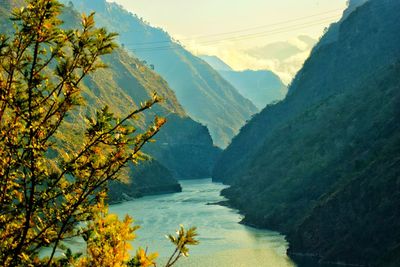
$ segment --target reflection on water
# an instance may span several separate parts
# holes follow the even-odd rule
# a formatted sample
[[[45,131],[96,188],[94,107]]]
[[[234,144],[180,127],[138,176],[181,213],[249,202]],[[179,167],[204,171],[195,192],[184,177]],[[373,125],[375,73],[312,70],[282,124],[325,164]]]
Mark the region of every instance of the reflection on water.
[[[143,247],[148,246],[150,250],[159,252],[161,260],[172,253],[173,248],[164,236],[169,233],[175,233],[180,223],[186,227],[197,226],[200,234],[200,245],[192,248],[190,257],[182,260],[178,266],[241,267],[257,266],[262,267],[289,267],[296,266],[286,255],[287,243],[282,235],[275,232],[255,229],[238,224],[241,218],[237,212],[231,209],[217,205],[207,205],[207,204],[221,201],[220,191],[225,187],[220,184],[216,184],[208,180],[201,180],[182,181],[183,193],[147,197],[129,202],[111,206],[110,212],[123,216],[127,214],[133,216],[141,227],[137,232],[138,238],[132,243],[136,249],[139,244]]]

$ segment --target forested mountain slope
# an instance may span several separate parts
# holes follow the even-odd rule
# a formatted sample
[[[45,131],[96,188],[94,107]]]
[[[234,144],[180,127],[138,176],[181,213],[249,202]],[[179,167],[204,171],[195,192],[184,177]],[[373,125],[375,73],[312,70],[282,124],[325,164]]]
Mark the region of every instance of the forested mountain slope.
[[[155,107],[152,111],[142,122],[150,122],[155,115],[162,116],[167,118],[167,123],[156,137],[157,141],[155,144],[148,144],[144,150],[149,153],[171,171],[174,177],[180,179],[184,179],[205,178],[210,177],[212,166],[220,153],[220,149],[213,146],[211,137],[206,127],[188,117],[176,98],[174,93],[160,76],[142,64],[138,59],[134,59],[121,49],[112,55],[104,58],[104,62],[110,66],[109,68],[98,72],[93,76],[85,81],[91,92],[95,94],[93,97],[94,101],[107,101],[107,104],[122,112],[127,110],[130,105],[138,106],[142,102],[150,98],[154,91],[165,100],[160,106]],[[119,91],[128,96],[127,100],[121,103],[122,98],[117,95]]]
[[[400,126],[400,25],[398,18],[400,2],[395,0],[371,0],[351,13],[345,12],[345,18],[333,28],[337,33],[337,38],[326,41],[330,36],[330,30],[316,47],[289,89],[289,93],[284,101],[266,108],[246,125],[223,154],[214,171],[214,178],[233,185],[222,193],[229,198],[232,205],[240,209],[245,215],[244,222],[281,231],[287,234],[291,253],[304,253],[318,256],[322,262],[339,261],[356,264],[378,266],[398,266],[400,241]]]
[[[129,110],[140,105],[140,103],[150,99],[153,93],[163,98],[163,102],[155,107],[140,120],[138,127],[144,127],[156,116],[162,116],[167,118],[167,123],[156,137],[157,143],[149,144],[145,147],[145,152],[149,152],[151,156],[155,158],[154,163],[158,161],[172,173],[160,171],[159,176],[172,177],[176,179],[191,178],[205,178],[210,176],[212,167],[221,150],[214,146],[210,135],[206,127],[194,121],[187,115],[165,80],[145,65],[138,59],[130,55],[123,49],[118,49],[112,54],[102,59],[109,67],[97,72],[84,81],[86,88],[84,95],[90,106],[96,107],[107,105],[116,113],[125,114]],[[66,22],[71,21],[74,13],[71,8],[67,8],[63,15]],[[146,188],[149,186],[145,175],[142,179]],[[154,171],[163,169],[158,166]],[[176,144],[180,144],[179,148]]]
[[[122,49],[116,49],[114,53],[101,59],[108,65],[108,68],[98,70],[82,82],[83,89],[82,94],[86,102],[86,106],[76,110],[66,121],[61,131],[57,133],[58,141],[63,143],[67,149],[77,148],[82,140],[77,138],[84,130],[84,120],[87,115],[93,115],[96,110],[107,105],[116,115],[121,117],[140,106],[141,102],[151,99],[154,92],[165,100],[144,115],[138,118],[135,126],[139,131],[143,130],[153,119],[155,115],[167,117],[167,123],[156,137],[157,143],[145,145],[145,151],[154,158],[140,166],[130,166],[122,175],[125,180],[133,179],[129,185],[112,186],[111,195],[114,200],[122,200],[122,191],[127,196],[136,196],[146,194],[180,191],[180,187],[176,179],[183,178],[205,178],[210,176],[213,161],[220,154],[220,150],[213,146],[211,137],[206,127],[192,120],[185,112],[165,80],[146,66],[139,60],[131,56]],[[80,16],[73,8],[68,7],[63,10],[61,17],[65,23],[64,28],[80,28]],[[8,16],[8,11],[2,14],[0,26],[1,32],[7,32],[11,33],[12,29]],[[180,144],[186,149],[176,148],[176,143]]]
[[[216,71],[201,59],[193,55],[171,39],[169,35],[161,29],[152,27],[141,19],[125,10],[116,4],[108,3],[104,0],[75,0],[71,2],[79,11],[91,12],[95,10],[97,23],[112,31],[119,33],[119,40],[127,50],[131,51],[148,65],[155,68],[155,71],[163,76],[175,92],[179,101],[190,116],[208,127],[215,143],[221,147],[225,147],[231,139],[257,109],[251,102],[238,93],[236,89],[219,75]],[[64,0],[65,4],[70,1]]]

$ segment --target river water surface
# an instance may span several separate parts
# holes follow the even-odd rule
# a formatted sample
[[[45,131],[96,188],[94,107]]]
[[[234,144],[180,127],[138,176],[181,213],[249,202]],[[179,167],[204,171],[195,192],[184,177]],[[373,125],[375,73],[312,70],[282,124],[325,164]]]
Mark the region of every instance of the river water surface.
[[[137,232],[138,237],[132,244],[136,250],[139,245],[144,248],[148,246],[149,252],[156,251],[160,254],[159,262],[169,256],[174,249],[165,236],[170,233],[175,233],[181,223],[187,228],[191,226],[198,226],[200,245],[191,248],[189,258],[183,258],[177,266],[238,267],[292,267],[296,266],[285,254],[288,245],[283,236],[275,232],[255,229],[239,224],[241,217],[237,211],[222,206],[209,204],[225,200],[220,195],[220,191],[226,187],[222,184],[212,183],[211,179],[201,180],[180,181],[184,192],[180,193],[146,197],[132,201],[110,206],[110,212],[115,213],[122,217],[126,214],[130,214],[141,227]]]

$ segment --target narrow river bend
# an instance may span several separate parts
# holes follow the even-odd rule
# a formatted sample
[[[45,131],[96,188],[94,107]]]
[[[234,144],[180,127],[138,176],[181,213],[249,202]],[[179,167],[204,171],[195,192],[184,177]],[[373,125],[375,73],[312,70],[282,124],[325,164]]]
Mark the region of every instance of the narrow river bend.
[[[150,251],[159,251],[161,262],[172,253],[173,247],[166,238],[166,234],[175,233],[180,223],[186,227],[198,226],[200,245],[192,248],[190,252],[190,257],[182,259],[178,266],[241,267],[255,266],[260,267],[291,267],[296,266],[286,255],[287,243],[282,235],[278,233],[264,230],[258,230],[239,224],[241,217],[235,210],[222,206],[209,204],[225,200],[220,195],[220,191],[226,186],[212,182],[210,178],[205,180],[197,180],[181,181],[183,192],[181,193],[146,197],[132,201],[110,206],[110,212],[115,213],[122,217],[126,214],[130,214],[141,227],[137,232],[138,237],[133,243],[134,248],[148,246]]]

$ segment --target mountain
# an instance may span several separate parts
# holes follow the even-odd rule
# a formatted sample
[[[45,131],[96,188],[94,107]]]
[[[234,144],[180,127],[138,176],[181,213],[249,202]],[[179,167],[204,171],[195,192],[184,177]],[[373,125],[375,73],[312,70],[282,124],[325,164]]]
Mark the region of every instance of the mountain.
[[[112,111],[121,116],[129,110],[139,106],[141,102],[147,101],[155,91],[164,100],[161,104],[154,107],[151,112],[147,112],[144,117],[140,118],[135,126],[142,129],[152,120],[155,115],[166,117],[167,123],[156,137],[157,142],[153,144],[147,144],[143,150],[155,159],[144,165],[148,168],[133,166],[126,176],[134,178],[129,190],[133,196],[152,193],[166,193],[181,190],[175,179],[189,178],[193,179],[210,177],[213,162],[220,155],[220,150],[213,145],[211,137],[206,127],[192,120],[186,113],[165,80],[145,65],[138,59],[131,56],[123,49],[117,49],[113,54],[103,57],[102,61],[110,67],[98,71],[83,81],[84,90],[83,95],[90,107],[97,108],[107,104]],[[63,19],[70,28],[79,26],[73,23],[77,14],[70,7],[63,12]]]
[[[308,57],[312,49],[317,42],[318,41],[306,35],[301,35],[289,40],[269,43],[265,45],[252,48],[244,52],[246,55],[275,73],[283,80],[285,84],[289,84],[298,71],[299,71]]]
[[[270,71],[258,70],[260,71],[248,70],[243,71],[219,71],[222,76],[234,86],[235,86],[242,95],[253,102],[255,106],[261,110],[267,105],[272,103],[278,101],[282,100],[285,96],[287,91],[287,87],[283,84],[279,77]]]
[[[167,117],[167,123],[156,137],[157,144],[148,144],[143,150],[155,158],[154,162],[159,162],[172,173],[160,172],[161,177],[173,177],[177,179],[193,179],[210,177],[212,166],[220,153],[220,149],[214,146],[207,128],[191,119],[186,113],[165,80],[149,68],[140,60],[130,55],[123,49],[118,49],[112,54],[102,59],[110,67],[98,71],[84,81],[84,85],[87,89],[83,94],[90,106],[97,107],[107,104],[117,114],[125,114],[128,108],[138,107],[140,103],[146,101],[155,92],[164,99],[161,105],[157,105],[140,120],[137,126],[142,128],[151,121],[155,115]],[[64,21],[71,21],[69,14],[64,11]],[[156,170],[162,169],[157,166]]]
[[[207,128],[188,117],[182,107],[179,103],[174,93],[160,76],[141,63],[141,61],[130,56],[124,50],[120,49],[110,56],[104,58],[103,60],[110,68],[96,72],[90,79],[85,81],[92,92],[98,91],[95,99],[108,100],[107,104],[123,111],[131,104],[137,105],[149,98],[154,91],[165,100],[162,105],[151,109],[153,110],[143,122],[149,122],[154,115],[162,116],[167,118],[167,123],[156,137],[158,143],[154,144],[148,144],[144,150],[170,170],[175,178],[180,179],[188,179],[205,178],[210,177],[212,167],[220,153],[220,149],[214,146],[211,137]],[[120,103],[121,99],[116,92],[110,92],[108,88],[118,88],[130,97],[130,103]],[[119,98],[115,100],[110,94]]]
[[[164,77],[175,93],[178,99],[190,117],[200,122],[208,127],[215,144],[221,147],[226,147],[233,137],[257,109],[250,101],[245,98],[229,83],[224,79],[209,65],[186,50],[161,29],[152,27],[142,19],[125,10],[120,6],[114,3],[109,3],[104,0],[76,0],[70,1],[64,0],[74,5],[79,11],[88,13],[93,11],[97,12],[95,18],[99,25],[119,34],[119,41],[123,47],[133,53],[145,63]]]
[[[266,105],[284,99],[287,89],[278,76],[273,73],[273,72],[265,70],[253,71],[255,70],[235,71],[232,69],[224,62],[216,56],[200,56],[204,60],[220,73],[222,77],[233,85],[238,90],[241,95],[250,100],[259,110],[263,109]]]
[[[351,14],[355,9],[361,6],[367,2],[369,0],[349,0],[348,3],[348,7],[344,14],[343,19],[347,18],[347,16]]]
[[[337,23],[333,23],[330,27],[328,32],[326,33],[324,37],[317,45],[318,46],[322,46],[337,41],[339,36],[340,26],[343,21],[354,11],[359,7],[366,3],[369,0],[350,0],[347,2],[348,6],[347,8],[344,12],[342,17]]]
[[[198,57],[202,59],[206,62],[213,68],[218,71],[233,71],[233,69],[222,60],[216,56],[215,56],[202,55]]]
[[[155,160],[150,160],[141,163],[133,168],[130,168],[129,176],[134,178],[124,182],[116,181],[110,181],[108,195],[111,203],[117,203],[148,195],[181,192],[182,188],[173,175],[168,169]]]
[[[231,145],[224,151],[213,172],[213,178],[232,185],[222,193],[229,199],[229,204],[239,209],[245,216],[243,223],[280,231],[286,234],[290,246],[288,252],[293,255],[313,255],[321,262],[341,262],[365,266],[400,266],[400,153],[400,77],[400,25],[398,18],[400,2],[396,0],[371,0],[350,12],[345,12],[345,18],[331,28],[314,49],[290,87],[287,97],[276,105],[270,105],[252,119],[233,140]],[[336,39],[325,40],[331,37],[331,30],[337,31]]]
[[[106,105],[116,116],[121,117],[139,107],[140,103],[152,98],[154,91],[165,100],[143,115],[139,116],[134,125],[140,133],[153,119],[155,115],[167,118],[167,123],[156,137],[156,143],[147,143],[143,150],[153,158],[136,166],[132,164],[120,175],[128,184],[112,183],[110,191],[111,201],[119,201],[130,197],[151,194],[177,192],[181,190],[177,180],[183,178],[205,178],[210,176],[213,163],[220,153],[220,149],[214,146],[210,135],[206,127],[191,119],[186,113],[165,80],[145,65],[138,59],[131,56],[124,49],[118,48],[111,55],[103,56],[102,60],[109,68],[98,70],[82,81],[82,95],[85,100],[86,104],[70,114],[57,135],[57,141],[65,147],[71,150],[78,149],[81,141],[81,134],[85,129],[84,122],[85,116],[94,114],[96,110]],[[70,7],[66,7],[61,15],[65,28],[80,28],[80,15]],[[0,32],[9,32],[12,28],[10,22],[5,17],[1,17]]]

